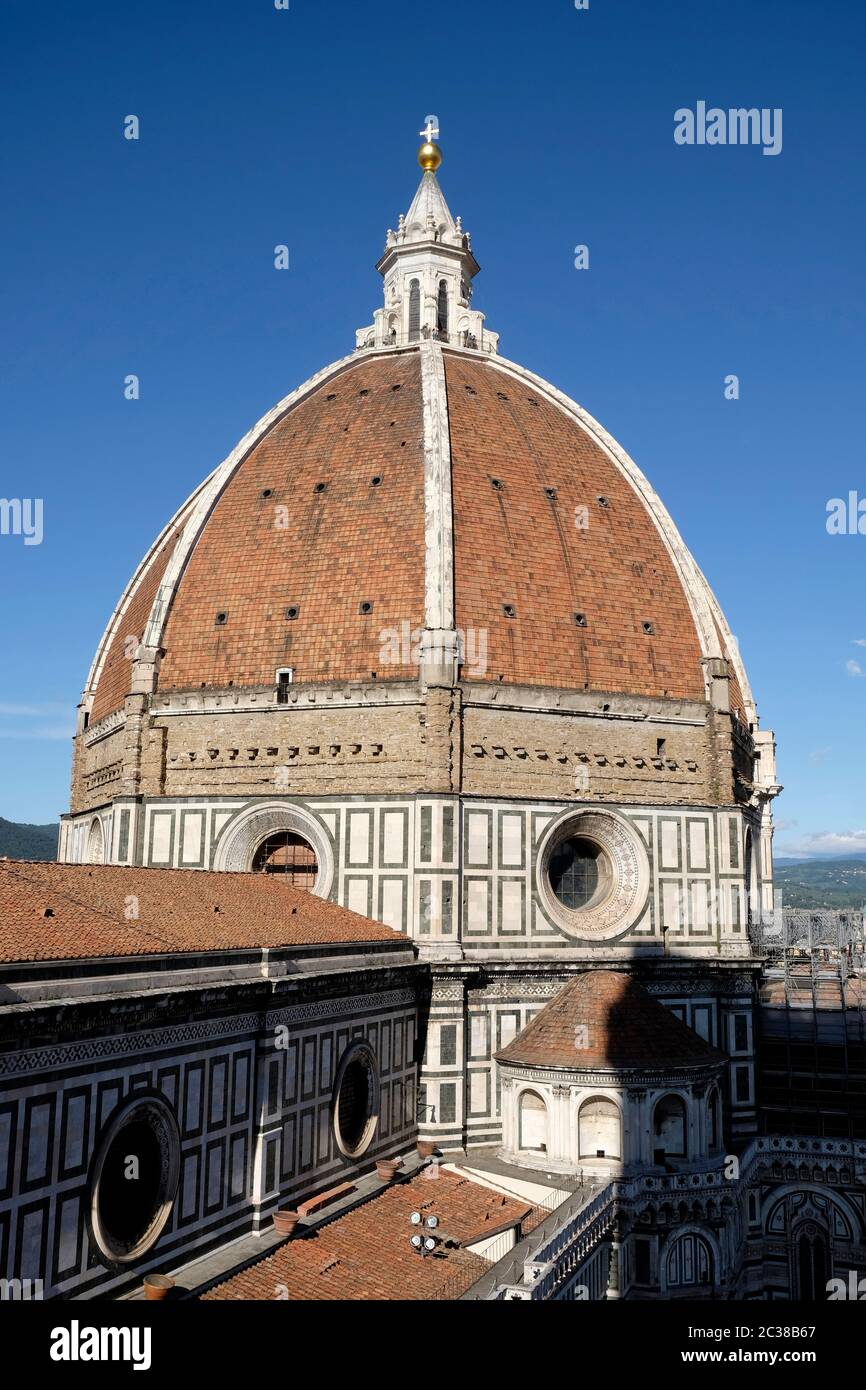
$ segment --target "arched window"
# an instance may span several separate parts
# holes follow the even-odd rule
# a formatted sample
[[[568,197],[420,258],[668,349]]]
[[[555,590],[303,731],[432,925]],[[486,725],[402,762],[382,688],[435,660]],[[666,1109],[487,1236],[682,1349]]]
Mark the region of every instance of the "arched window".
[[[447,283],[444,279],[439,281],[437,308],[437,329],[440,334],[448,335],[448,304]]]
[[[94,819],[90,826],[87,843],[86,854],[86,862],[93,864],[102,864],[104,860],[104,837],[102,825],[99,819]]]
[[[809,1222],[799,1228],[795,1238],[794,1252],[796,1272],[796,1286],[794,1297],[804,1302],[824,1302],[827,1297],[827,1285],[830,1275],[826,1235],[813,1223]]]
[[[420,331],[420,283],[416,278],[410,282],[409,293],[409,340],[414,342],[418,339]]]
[[[684,1102],[679,1096],[669,1095],[661,1099],[656,1105],[653,1119],[654,1157],[683,1158],[687,1156],[686,1139],[686,1110]]]
[[[314,889],[318,873],[318,865],[314,851],[307,841],[293,831],[280,831],[272,834],[265,839],[255,852],[252,867],[253,872],[286,875],[286,881],[297,887],[310,891]]]
[[[744,873],[747,896],[747,921],[749,925],[760,919],[761,909],[758,882],[758,863],[751,829],[747,828],[745,836],[744,867]]]
[[[718,1090],[714,1089],[709,1096],[708,1105],[708,1145],[710,1154],[717,1152],[721,1146],[721,1115],[720,1098]]]
[[[697,1234],[686,1234],[674,1241],[667,1255],[666,1276],[668,1288],[695,1285],[710,1285],[713,1281],[713,1261],[712,1252],[707,1242]]]
[[[547,1153],[547,1111],[545,1102],[541,1095],[532,1091],[525,1091],[520,1095],[519,1108],[519,1149]]]
[[[580,1109],[578,1123],[579,1156],[583,1159],[602,1158],[621,1159],[621,1129],[619,1109],[615,1103],[607,1098],[597,1097],[585,1101]]]

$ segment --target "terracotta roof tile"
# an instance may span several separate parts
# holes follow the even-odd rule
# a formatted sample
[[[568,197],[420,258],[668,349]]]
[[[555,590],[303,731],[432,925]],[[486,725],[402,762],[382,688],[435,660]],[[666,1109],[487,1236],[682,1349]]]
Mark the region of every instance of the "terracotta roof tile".
[[[487,678],[559,687],[702,699],[706,698],[698,635],[683,585],[645,504],[598,443],[565,412],[488,361],[445,352],[452,459],[455,536],[455,596],[458,628],[488,631]],[[578,508],[586,508],[587,526],[577,527]],[[586,614],[586,628],[575,625],[574,612]],[[654,635],[644,633],[643,622],[654,623]],[[515,608],[514,618],[503,613],[506,602]]]
[[[292,1300],[418,1300],[456,1297],[489,1268],[489,1262],[465,1249],[442,1247],[426,1258],[412,1250],[410,1214],[415,1210],[439,1217],[438,1235],[462,1243],[475,1242],[507,1225],[520,1223],[536,1210],[531,1204],[513,1200],[440,1168],[434,1182],[419,1174],[409,1181],[385,1188],[377,1198],[350,1211],[306,1237],[295,1238],[258,1263],[226,1280],[202,1296],[207,1300],[263,1300],[285,1298]]]
[[[660,1065],[706,1066],[723,1061],[723,1054],[709,1044],[648,993],[630,974],[599,969],[583,972],[565,986],[496,1057],[499,1061],[577,1071],[611,1068],[638,1070]]]
[[[252,448],[225,487],[191,552],[167,617],[157,688],[163,690],[273,684],[277,667],[292,666],[295,682],[407,678],[412,666],[396,660],[381,633],[412,633],[424,625],[425,550],[422,387],[417,353],[359,359],[302,398]],[[645,503],[593,436],[564,411],[487,359],[444,352],[452,459],[456,625],[486,635],[485,670],[464,665],[463,679],[488,678],[543,686],[704,700],[700,640],[681,578]],[[170,536],[148,569],[112,642],[94,700],[93,721],[122,703],[130,675],[123,639],[142,624],[174,542]],[[742,694],[734,677],[730,694],[743,720]],[[587,508],[588,526],[576,526],[577,508]]]
[[[285,947],[333,943],[406,941],[400,933],[269,875],[0,860],[0,960],[6,962]]]
[[[274,683],[277,667],[292,666],[296,681],[362,679],[407,679],[413,672],[383,659],[381,630],[423,627],[425,546],[422,400],[419,357],[411,355],[359,361],[301,401],[256,444],[223,491],[190,557],[167,620],[158,689]],[[214,625],[217,611],[228,614],[223,626]],[[297,618],[287,622],[286,607],[297,607]],[[366,616],[358,612],[362,601],[374,605]]]

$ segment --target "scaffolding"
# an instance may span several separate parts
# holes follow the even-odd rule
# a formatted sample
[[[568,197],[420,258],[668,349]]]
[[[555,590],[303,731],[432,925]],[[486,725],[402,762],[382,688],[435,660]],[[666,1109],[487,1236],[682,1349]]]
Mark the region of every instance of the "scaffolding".
[[[764,1132],[866,1138],[866,949],[863,912],[785,908],[769,914],[749,929],[753,949],[763,960],[760,988],[758,1063]]]

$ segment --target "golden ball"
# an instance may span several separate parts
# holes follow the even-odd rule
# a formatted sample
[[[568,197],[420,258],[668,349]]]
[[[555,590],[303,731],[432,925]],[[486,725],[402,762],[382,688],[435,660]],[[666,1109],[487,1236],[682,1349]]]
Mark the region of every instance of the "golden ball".
[[[418,161],[422,169],[426,171],[436,171],[442,163],[442,153],[440,147],[435,143],[428,141],[421,146],[418,153]]]

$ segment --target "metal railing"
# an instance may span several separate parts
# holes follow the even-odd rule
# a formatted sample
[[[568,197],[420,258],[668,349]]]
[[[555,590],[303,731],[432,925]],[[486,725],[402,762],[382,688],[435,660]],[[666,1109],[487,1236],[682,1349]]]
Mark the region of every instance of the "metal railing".
[[[489,1244],[483,1255],[475,1256],[488,1262],[488,1270],[479,1274],[477,1268],[468,1268],[455,1271],[434,1296],[438,1301],[451,1301],[461,1298],[475,1285],[486,1279],[488,1274],[513,1257],[515,1251],[554,1213],[560,1212],[574,1197],[574,1191],[563,1198],[560,1190],[553,1189],[532,1204],[533,1209],[522,1221],[516,1242],[513,1228],[504,1231]]]

